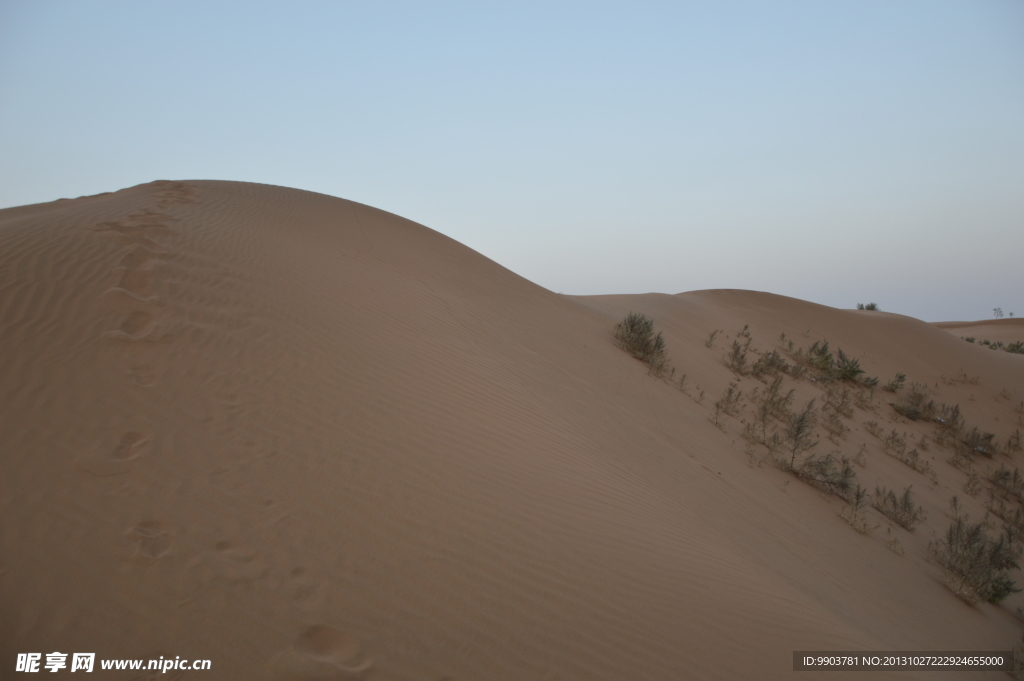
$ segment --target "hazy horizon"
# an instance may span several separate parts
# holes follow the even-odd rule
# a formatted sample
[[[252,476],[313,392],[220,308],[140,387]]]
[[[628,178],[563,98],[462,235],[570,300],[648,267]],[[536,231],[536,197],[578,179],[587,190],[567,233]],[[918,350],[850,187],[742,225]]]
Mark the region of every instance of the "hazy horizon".
[[[990,319],[994,308],[1024,316],[1024,198],[1024,4],[994,1],[965,4],[936,2],[698,6],[520,5],[510,9],[403,4],[347,9],[330,4],[186,3],[167,5],[8,2],[0,9],[0,208],[110,191],[159,179],[219,179],[268,183],[325,193],[381,208],[440,231],[547,289],[579,295],[731,288],[762,290],[843,308],[875,301],[885,310],[932,321]]]

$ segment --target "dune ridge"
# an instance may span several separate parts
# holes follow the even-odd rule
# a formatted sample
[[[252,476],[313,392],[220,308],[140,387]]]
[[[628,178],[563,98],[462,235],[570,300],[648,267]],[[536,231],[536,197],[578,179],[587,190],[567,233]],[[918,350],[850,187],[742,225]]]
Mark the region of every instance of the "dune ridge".
[[[1016,595],[1001,606],[968,606],[947,590],[925,549],[932,534],[944,531],[947,499],[958,493],[978,518],[982,502],[961,492],[965,476],[934,448],[935,485],[882,452],[860,424],[873,419],[916,436],[928,430],[893,413],[882,399],[852,419],[849,439],[826,448],[849,453],[871,446],[862,482],[915,487],[929,518],[914,534],[899,530],[906,556],[887,550],[884,529],[861,536],[838,517],[842,503],[749,455],[738,417],[717,428],[708,421],[711,405],[732,380],[748,393],[760,382],[730,372],[723,353],[746,324],[757,348],[772,349],[783,332],[802,347],[826,338],[884,381],[899,371],[932,388],[936,399],[961,405],[971,424],[1007,438],[1024,394],[1024,357],[974,347],[937,326],[889,313],[840,310],[750,290],[571,298],[549,292],[435,231],[366,205],[294,189],[233,182],[154,182],[114,193],[0,211],[0,304],[3,473],[0,477],[0,661],[12,663],[17,652],[84,651],[108,658],[186,657],[212,659],[214,679],[637,679],[789,677],[793,650],[1009,649],[1020,637]],[[648,314],[663,331],[676,371],[688,375],[689,395],[654,377],[614,344],[613,325],[632,309]],[[804,401],[821,391],[806,381],[793,383]]]

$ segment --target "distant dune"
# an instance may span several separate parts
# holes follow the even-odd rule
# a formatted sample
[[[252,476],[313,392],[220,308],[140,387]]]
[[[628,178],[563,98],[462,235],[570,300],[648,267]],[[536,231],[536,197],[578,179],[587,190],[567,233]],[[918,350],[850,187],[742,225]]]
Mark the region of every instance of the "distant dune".
[[[158,675],[151,678],[267,679],[537,680],[790,679],[794,650],[1008,650],[1020,639],[1019,594],[997,604],[968,605],[951,592],[926,547],[949,526],[949,499],[956,494],[973,520],[986,517],[987,475],[1001,465],[1021,466],[1021,453],[1008,445],[1024,409],[1024,357],[965,343],[961,334],[1018,341],[1020,320],[945,329],[896,314],[835,309],[766,293],[730,290],[592,297],[557,296],[429,228],[357,203],[293,189],[233,182],[154,182],[109,194],[0,211],[0,614],[0,661],[7,675],[21,652],[96,652],[98,658],[210,658],[212,671]],[[855,399],[834,443],[820,420],[814,453],[852,457],[859,484],[912,490],[928,517],[911,533],[867,507],[865,535],[840,518],[846,502],[772,465],[767,448],[742,437],[768,381],[730,371],[725,356],[746,327],[750,362],[774,349],[790,363],[817,340],[844,351],[883,384],[902,372],[908,377],[899,393],[848,387]],[[959,405],[967,425],[995,435],[998,450],[969,457],[984,490],[971,497],[967,470],[951,466],[952,449],[935,441],[935,422],[905,419],[892,408],[916,381],[936,404]],[[629,311],[643,312],[662,331],[675,374],[660,380],[615,344],[614,327]],[[923,474],[884,452],[883,437],[903,432],[934,474]],[[796,406],[827,400],[822,381],[783,377]],[[743,393],[739,412],[712,423],[714,404],[733,381]],[[975,671],[941,677],[993,679],[1000,673]],[[133,678],[129,672],[97,672],[93,678]],[[883,678],[935,678],[906,671]]]
[[[1005,345],[1019,341],[1024,341],[1024,319],[1018,318],[1004,318],[970,322],[942,322],[935,325],[958,337],[975,338],[976,342],[988,340],[993,343],[1001,342]]]

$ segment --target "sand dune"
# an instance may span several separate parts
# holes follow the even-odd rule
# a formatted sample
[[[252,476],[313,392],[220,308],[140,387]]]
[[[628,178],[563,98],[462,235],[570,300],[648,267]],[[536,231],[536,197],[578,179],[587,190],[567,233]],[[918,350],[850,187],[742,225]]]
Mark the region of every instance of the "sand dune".
[[[764,293],[733,291],[590,297],[557,296],[432,230],[362,204],[296,190],[241,182],[155,182],[109,194],[0,211],[0,436],[4,444],[0,482],[0,662],[11,670],[17,652],[90,651],[104,658],[210,658],[214,670],[180,676],[226,679],[703,679],[790,678],[793,650],[1007,650],[1020,638],[1017,595],[998,605],[967,605],[946,588],[926,544],[946,528],[948,499],[958,493],[975,519],[984,516],[983,497],[964,494],[965,473],[947,463],[950,453],[934,443],[925,454],[936,474],[933,481],[883,453],[881,441],[863,430],[867,420],[917,439],[933,427],[895,414],[881,390],[848,421],[851,433],[834,445],[821,433],[820,451],[867,452],[856,474],[865,487],[912,485],[929,517],[912,533],[893,526],[905,556],[886,548],[888,521],[871,509],[872,533],[860,535],[839,517],[843,502],[764,462],[768,454],[741,438],[746,411],[712,425],[712,405],[732,380],[748,394],[762,382],[729,371],[724,354],[745,324],[760,351],[829,339],[884,382],[900,371],[1005,443],[1021,419],[1014,406],[1024,398],[1024,356],[986,350],[932,325],[889,313],[840,310]],[[613,325],[633,309],[654,318],[687,392],[655,377],[614,343]],[[820,384],[791,380],[799,402],[823,396]],[[1019,452],[977,461],[979,472],[1019,460]],[[932,678],[925,673],[889,673],[885,678]],[[993,678],[983,671],[948,678]]]
[[[971,322],[942,322],[935,325],[958,337],[975,338],[977,342],[988,340],[993,343],[1000,342],[1006,345],[1019,341],[1024,341],[1024,319],[1018,318],[1005,318]]]

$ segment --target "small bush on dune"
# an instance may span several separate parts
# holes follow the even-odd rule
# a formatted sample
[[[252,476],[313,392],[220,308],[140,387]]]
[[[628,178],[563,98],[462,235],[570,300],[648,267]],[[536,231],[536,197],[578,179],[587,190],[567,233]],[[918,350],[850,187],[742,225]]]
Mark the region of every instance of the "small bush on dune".
[[[738,340],[734,340],[733,344],[727,359],[728,366],[736,373],[742,375],[746,373],[747,367],[747,352],[749,344],[749,340],[744,344],[740,344]]]
[[[836,378],[842,381],[855,381],[860,375],[864,373],[864,370],[860,368],[859,360],[847,356],[840,348],[837,355],[835,370]]]
[[[1006,531],[996,539],[989,538],[985,523],[970,523],[967,516],[957,513],[943,538],[929,544],[929,552],[943,568],[946,583],[958,596],[971,603],[986,600],[993,603],[999,603],[1011,594],[1020,591],[1009,576],[1010,570],[1018,570],[1021,551],[1020,544]]]
[[[799,477],[824,488],[828,492],[846,500],[856,491],[855,482],[856,478],[852,463],[847,457],[836,457],[830,454],[820,456],[808,456],[795,471]]]
[[[797,471],[796,459],[798,455],[816,446],[818,442],[813,440],[813,433],[816,422],[816,414],[814,410],[815,399],[811,399],[801,412],[791,415],[788,420],[787,428],[785,432],[785,448],[790,455],[789,470]]]
[[[760,378],[765,375],[777,375],[780,373],[786,373],[789,369],[789,365],[777,351],[773,350],[772,351],[761,355],[751,368],[751,372],[756,378]]]
[[[997,444],[994,439],[995,435],[992,433],[981,432],[976,426],[956,440],[955,449],[955,453],[965,457],[969,457],[976,453],[981,454],[988,458],[992,458],[997,452]]]
[[[1005,496],[1015,499],[1019,503],[1024,504],[1024,479],[1019,470],[1015,467],[1012,472],[1002,463],[999,469],[993,472],[989,479],[994,489],[1002,492]]]
[[[630,312],[623,321],[616,325],[616,331],[615,336],[622,348],[630,353],[636,358],[649,364],[653,373],[660,376],[667,368],[667,358],[664,339],[661,332],[654,334],[653,321],[642,314]]]
[[[880,309],[876,303],[872,302],[867,304],[859,303],[857,305],[857,310],[867,310],[876,311]]]
[[[911,487],[907,487],[902,495],[898,496],[893,490],[888,490],[883,487],[876,487],[876,491],[871,504],[884,515],[909,531],[913,530],[917,522],[923,520],[925,516],[923,508],[915,504],[911,491]]]
[[[723,395],[714,405],[714,413],[711,421],[717,426],[721,428],[721,414],[735,415],[739,410],[739,402],[742,396],[742,391],[738,387],[736,383],[730,383]]]
[[[902,388],[906,380],[906,375],[902,373],[897,373],[895,377],[883,386],[883,389],[889,392],[895,392]]]

